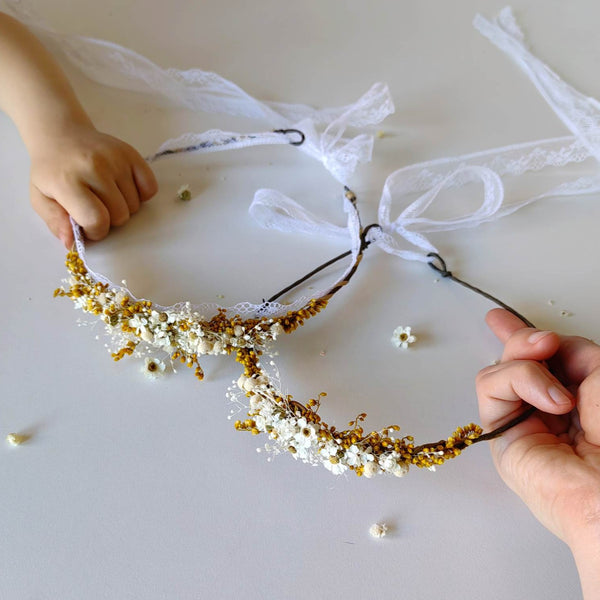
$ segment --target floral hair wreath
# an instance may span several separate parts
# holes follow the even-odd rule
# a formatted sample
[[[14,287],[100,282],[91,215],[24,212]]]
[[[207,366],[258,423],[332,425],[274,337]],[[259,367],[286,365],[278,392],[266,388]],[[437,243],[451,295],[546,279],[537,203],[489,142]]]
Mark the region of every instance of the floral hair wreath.
[[[485,434],[474,423],[457,429],[448,439],[416,446],[411,436],[399,437],[397,425],[366,433],[363,426],[366,415],[362,412],[342,431],[323,422],[318,413],[324,393],[302,404],[283,392],[263,360],[279,335],[290,333],[326,306],[330,299],[350,281],[370,243],[404,259],[425,261],[443,277],[451,279],[502,305],[531,326],[530,322],[498,300],[454,276],[422,233],[469,227],[510,214],[532,202],[554,196],[577,196],[600,191],[600,176],[578,177],[526,198],[504,203],[501,177],[600,158],[600,114],[597,101],[571,87],[528,49],[524,36],[509,8],[505,8],[493,22],[477,15],[473,24],[482,34],[519,64],[572,135],[511,145],[500,148],[406,166],[390,174],[384,185],[377,224],[362,228],[354,194],[347,189],[345,203],[353,249],[319,267],[284,291],[288,291],[327,265],[351,254],[351,264],[331,288],[285,306],[276,303],[277,294],[257,308],[243,303],[231,309],[215,307],[216,314],[206,319],[202,311],[186,302],[166,307],[135,297],[126,289],[91,271],[86,264],[81,230],[74,223],[76,246],[66,257],[71,276],[67,289],[59,288],[55,294],[72,298],[76,307],[100,317],[115,342],[114,360],[152,348],[163,350],[193,369],[200,380],[203,376],[198,357],[210,354],[234,354],[244,368],[235,388],[227,393],[233,400],[244,399],[249,405],[248,418],[235,424],[238,430],[267,434],[272,452],[288,451],[298,460],[323,465],[337,475],[348,470],[370,477],[378,473],[405,474],[411,465],[433,469],[471,444],[495,438],[536,411],[532,406],[501,427]],[[217,131],[167,141],[149,161],[178,152],[207,151],[269,143],[298,145],[302,151],[319,160],[343,184],[358,163],[370,160],[371,144],[368,136],[343,137],[345,127],[363,127],[378,123],[394,109],[387,86],[376,84],[353,105],[317,111],[305,106],[263,102],[255,99],[230,82],[211,73],[164,70],[128,49],[86,38],[66,39],[66,57],[92,78],[106,84],[157,94],[177,106],[267,120],[274,127],[293,127],[264,134],[239,136]],[[484,202],[475,212],[443,222],[422,216],[440,190],[478,180],[484,182]],[[333,233],[341,228],[317,222],[306,211],[297,218],[303,227],[294,230]],[[390,218],[391,198],[416,194],[420,195],[395,221]],[[425,252],[405,251],[394,244],[394,232]],[[61,42],[63,36],[42,27],[40,33]],[[300,207],[283,200],[279,205],[293,212]],[[326,125],[321,135],[314,124]]]
[[[492,439],[528,417],[534,409],[530,408],[502,427],[484,435],[480,426],[472,423],[456,429],[448,438],[435,442],[416,445],[412,436],[398,436],[399,425],[390,425],[379,430],[366,432],[363,426],[367,413],[361,413],[349,423],[347,429],[339,429],[324,422],[318,412],[325,393],[302,403],[283,392],[260,358],[269,355],[272,344],[280,335],[292,333],[308,319],[323,310],[334,295],[347,285],[356,271],[371,240],[369,234],[378,224],[362,227],[355,194],[345,187],[344,204],[352,239],[352,249],[327,262],[264,302],[256,315],[246,318],[222,308],[208,319],[188,302],[163,307],[145,299],[137,299],[125,287],[112,285],[108,279],[89,270],[85,261],[85,249],[81,229],[73,222],[76,246],[67,254],[66,265],[71,275],[67,288],[57,288],[54,296],[66,296],[74,301],[75,307],[99,317],[116,346],[112,355],[116,362],[129,355],[141,355],[150,348],[161,350],[192,369],[199,381],[205,376],[198,360],[204,355],[233,355],[244,369],[235,387],[229,389],[228,396],[234,400],[245,397],[248,408],[247,419],[234,422],[236,430],[268,435],[267,449],[277,453],[286,451],[304,462],[323,465],[336,475],[351,469],[359,476],[371,477],[381,472],[403,477],[411,465],[432,469],[457,455],[474,443]],[[286,312],[277,311],[275,300],[327,266],[350,255],[352,261],[343,275],[323,293]],[[439,255],[431,253],[429,265],[445,277],[450,278],[500,304],[531,325],[526,319],[498,300],[452,275]],[[297,146],[305,138],[301,132],[287,130],[275,132],[290,137],[287,142]],[[186,147],[165,153],[196,151],[196,147]],[[233,137],[224,144],[236,142]]]

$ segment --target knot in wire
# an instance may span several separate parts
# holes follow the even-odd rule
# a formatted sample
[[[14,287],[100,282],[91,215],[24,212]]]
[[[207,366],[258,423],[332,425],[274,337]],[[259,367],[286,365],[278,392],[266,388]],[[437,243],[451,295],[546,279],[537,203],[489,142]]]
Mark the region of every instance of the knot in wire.
[[[453,278],[452,272],[448,270],[445,262],[443,258],[438,254],[434,252],[431,252],[426,255],[434,259],[428,262],[428,264],[431,268],[438,272],[444,278],[448,277]],[[438,261],[439,265],[435,263]]]
[[[368,247],[372,242],[374,240],[367,240],[367,236],[371,229],[376,228],[382,231],[382,227],[377,223],[372,223],[365,227],[362,232],[360,236],[361,242],[363,249]]]
[[[299,136],[299,140],[294,141],[290,140],[289,143],[295,146],[299,146],[303,144],[305,140],[305,134],[301,131],[297,129],[278,129],[272,131],[275,133],[279,133],[283,135],[289,136],[291,134],[295,134]]]

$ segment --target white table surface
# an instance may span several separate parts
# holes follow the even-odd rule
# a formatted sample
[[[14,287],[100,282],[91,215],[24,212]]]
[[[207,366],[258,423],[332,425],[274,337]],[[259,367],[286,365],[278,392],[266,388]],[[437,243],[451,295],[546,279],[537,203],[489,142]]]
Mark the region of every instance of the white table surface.
[[[10,119],[0,114],[1,279],[0,441],[11,431],[32,435],[22,447],[0,444],[0,598],[31,600],[287,599],[480,597],[490,600],[561,600],[581,597],[576,570],[567,547],[545,530],[498,478],[484,443],[434,472],[413,470],[405,479],[338,477],[280,455],[271,463],[255,449],[266,441],[234,430],[224,392],[240,371],[231,357],[203,361],[207,379],[200,384],[186,368],[155,383],[144,378],[135,359],[114,364],[104,347],[100,327],[78,327],[71,301],[51,297],[65,275],[63,250],[28,205],[28,155]],[[568,133],[517,67],[471,27],[476,11],[492,18],[503,6],[500,0],[445,2],[303,0],[296,2],[106,0],[102,2],[35,2],[38,13],[57,29],[108,39],[133,48],[163,66],[198,67],[220,73],[259,98],[331,106],[352,102],[378,80],[389,83],[397,109],[381,126],[372,163],[359,169],[354,179],[364,223],[374,222],[382,183],[390,171],[413,162]],[[405,262],[374,249],[368,252],[352,284],[335,297],[328,309],[278,345],[278,361],[286,389],[300,400],[328,391],[323,416],[341,426],[364,409],[373,428],[397,422],[418,440],[436,440],[477,417],[473,379],[478,370],[499,356],[500,346],[482,322],[489,302],[435,276],[424,264]],[[177,157],[155,164],[161,192],[130,223],[90,249],[90,264],[144,297],[163,303],[260,301],[346,247],[339,242],[259,230],[245,210],[258,187],[278,188],[342,224],[340,187],[315,162],[290,148],[280,146],[201,156]],[[433,235],[432,239],[457,274],[512,303],[541,327],[600,338],[596,313],[599,204],[596,196],[549,200],[477,229]],[[596,1],[517,0],[512,4],[535,52],[581,91],[599,98],[597,25],[600,9]],[[147,155],[169,136],[211,128],[261,130],[265,125],[168,109],[134,94],[104,88],[72,73],[74,86],[98,127],[122,138]],[[396,325],[411,325],[420,339],[408,352],[397,351],[388,341]],[[375,521],[389,524],[388,537],[375,541],[367,531]],[[176,189],[188,182],[195,197],[189,204],[175,202]],[[561,172],[536,177],[560,180]]]

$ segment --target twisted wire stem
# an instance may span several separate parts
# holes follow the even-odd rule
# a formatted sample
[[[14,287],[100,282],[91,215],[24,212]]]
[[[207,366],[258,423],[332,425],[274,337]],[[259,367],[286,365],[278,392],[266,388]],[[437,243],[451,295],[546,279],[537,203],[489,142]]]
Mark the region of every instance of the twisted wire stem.
[[[427,256],[432,259],[427,264],[443,278],[449,279],[493,302],[513,314],[529,327],[535,328],[534,324],[520,313],[496,297],[481,289],[455,276],[447,267],[445,260],[437,253],[430,252]],[[523,422],[538,410],[533,406],[528,406],[524,411],[501,426],[487,433],[483,434],[469,443],[473,444],[484,441],[490,441],[500,436],[506,431]],[[283,295],[300,285],[320,272],[330,266],[352,254],[349,250],[323,263],[269,298],[266,302],[273,302]],[[373,223],[362,229],[360,237],[361,242],[360,251],[361,255],[367,249],[371,242],[367,239],[369,231],[373,228],[380,228],[379,224]],[[356,199],[352,191],[345,187],[346,194],[355,204]],[[358,262],[347,278],[345,283],[347,283],[357,268]],[[431,446],[435,444],[428,443],[418,447],[414,451]],[[338,286],[329,293],[329,298],[343,286]],[[441,440],[438,444],[443,444],[445,440]]]

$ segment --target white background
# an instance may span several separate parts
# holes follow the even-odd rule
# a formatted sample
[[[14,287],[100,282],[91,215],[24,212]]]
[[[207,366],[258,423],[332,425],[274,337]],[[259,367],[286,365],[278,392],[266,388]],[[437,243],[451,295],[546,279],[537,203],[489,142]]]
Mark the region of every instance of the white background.
[[[31,600],[112,599],[325,599],[343,596],[416,598],[461,597],[561,600],[580,597],[576,570],[567,547],[545,530],[499,479],[483,443],[434,473],[414,470],[405,479],[340,477],[282,456],[271,462],[255,451],[265,440],[234,430],[224,392],[240,371],[231,357],[203,361],[207,380],[200,384],[186,368],[155,382],[143,378],[135,359],[114,363],[106,352],[101,327],[79,327],[70,300],[51,298],[65,274],[63,250],[28,205],[28,155],[8,117],[0,115],[0,196],[2,293],[0,297],[0,441],[11,431],[32,435],[21,448],[0,445],[0,597]],[[389,83],[397,109],[381,126],[371,163],[357,172],[354,182],[364,223],[374,222],[383,181],[392,170],[414,162],[568,133],[517,67],[470,26],[475,13],[493,17],[504,5],[499,1],[308,1],[288,2],[108,0],[101,2],[54,0],[35,8],[57,30],[104,38],[131,47],[161,65],[216,71],[259,98],[329,107],[353,102],[377,80]],[[473,382],[476,372],[500,355],[500,346],[482,322],[490,303],[447,281],[437,281],[426,265],[401,261],[370,249],[350,286],[338,294],[326,311],[277,346],[284,388],[301,401],[327,390],[323,418],[342,427],[359,412],[369,412],[368,428],[398,423],[419,442],[436,440],[478,417]],[[90,265],[144,297],[163,303],[259,301],[346,248],[341,242],[260,231],[245,212],[256,188],[273,186],[342,225],[341,189],[317,163],[291,148],[280,146],[201,156],[175,157],[155,165],[161,192],[127,225],[89,249]],[[431,236],[453,271],[517,307],[540,327],[600,338],[596,316],[598,198],[551,199],[481,228]],[[597,2],[517,1],[512,5],[535,53],[584,93],[600,98]],[[104,88],[70,72],[78,93],[98,128],[124,139],[148,155],[167,137],[214,127],[260,132],[267,124],[169,109],[141,96]],[[420,341],[407,352],[396,350],[389,341],[396,325],[411,325]],[[371,523],[387,522],[390,534],[380,541],[368,536]],[[533,183],[559,181],[574,170],[536,174]],[[195,198],[188,204],[175,201],[176,189],[187,182]]]

